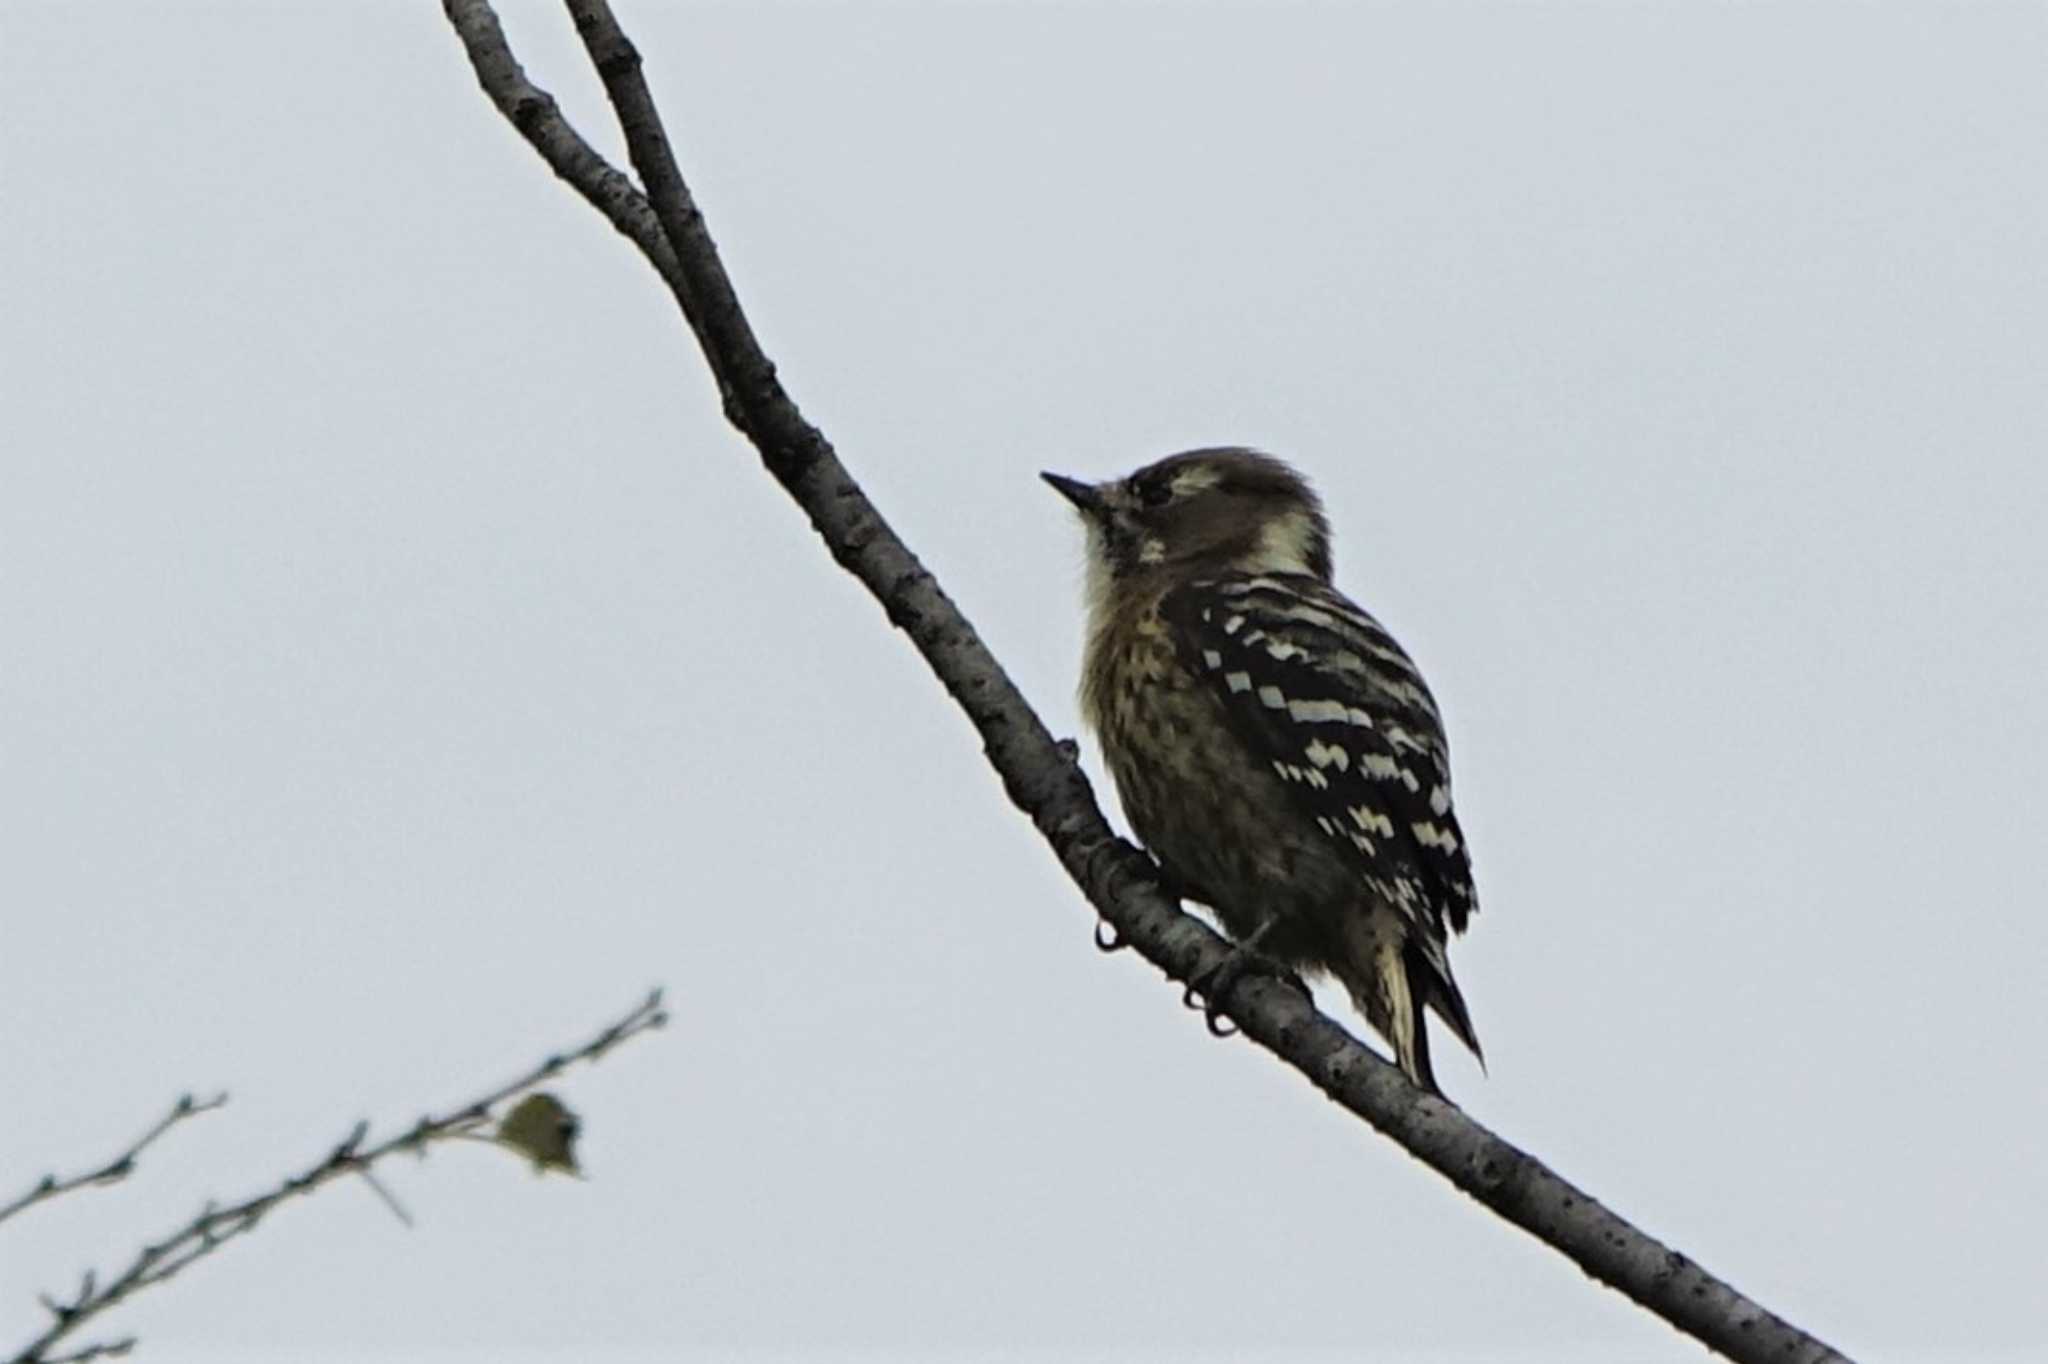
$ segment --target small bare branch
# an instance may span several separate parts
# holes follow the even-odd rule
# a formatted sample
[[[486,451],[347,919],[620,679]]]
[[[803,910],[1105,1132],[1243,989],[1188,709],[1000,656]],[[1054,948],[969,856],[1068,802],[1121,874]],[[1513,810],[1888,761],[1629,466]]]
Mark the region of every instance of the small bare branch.
[[[51,1350],[78,1329],[140,1290],[169,1280],[234,1239],[251,1232],[279,1203],[308,1194],[345,1175],[362,1175],[376,1185],[372,1166],[399,1151],[420,1151],[437,1142],[465,1136],[498,1105],[531,1090],[569,1066],[594,1062],[624,1042],[667,1023],[661,992],[656,989],[624,1016],[575,1050],[551,1056],[529,1071],[440,1117],[424,1117],[401,1133],[364,1148],[370,1125],[361,1121],[319,1160],[265,1192],[224,1207],[209,1201],[194,1218],[163,1240],[145,1245],[121,1273],[102,1285],[90,1271],[68,1301],[43,1295],[41,1300],[52,1316],[51,1324],[10,1359],[7,1364],[53,1364],[127,1352],[133,1338],[88,1347],[73,1355],[52,1354]]]
[[[227,1103],[228,1095],[223,1092],[206,1099],[197,1099],[188,1091],[179,1097],[168,1112],[128,1147],[100,1167],[68,1178],[48,1173],[25,1193],[0,1208],[0,1223],[36,1204],[89,1185],[107,1185],[121,1181],[132,1173],[141,1154],[176,1125],[198,1115],[218,1109]]]
[[[402,1224],[409,1229],[415,1226],[414,1220],[403,1204],[371,1169],[365,1168],[360,1171],[362,1177],[372,1190]]]
[[[67,1353],[45,1356],[42,1364],[83,1364],[90,1360],[125,1356],[131,1353],[138,1341],[133,1335],[110,1341],[93,1343]]]

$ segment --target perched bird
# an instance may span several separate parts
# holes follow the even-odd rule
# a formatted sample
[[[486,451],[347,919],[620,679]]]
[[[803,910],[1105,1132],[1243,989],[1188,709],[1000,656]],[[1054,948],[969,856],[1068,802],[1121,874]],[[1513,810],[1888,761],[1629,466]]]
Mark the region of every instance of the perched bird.
[[[1319,500],[1305,479],[1283,461],[1245,448],[1213,448],[1177,454],[1115,481],[1093,484],[1050,473],[1042,476],[1079,510],[1087,531],[1087,639],[1081,693],[1083,714],[1098,736],[1130,824],[1177,892],[1211,907],[1238,946],[1289,969],[1334,975],[1416,1085],[1436,1091],[1423,1012],[1434,1011],[1477,1056],[1481,1049],[1445,953],[1449,932],[1462,932],[1477,905],[1467,851],[1451,803],[1447,744],[1437,706],[1413,662],[1376,620],[1332,586],[1330,532]]]

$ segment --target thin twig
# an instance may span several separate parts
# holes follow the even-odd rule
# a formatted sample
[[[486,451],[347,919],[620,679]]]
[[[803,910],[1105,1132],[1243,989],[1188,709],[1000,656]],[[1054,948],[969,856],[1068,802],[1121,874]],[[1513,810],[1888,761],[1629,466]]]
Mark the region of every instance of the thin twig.
[[[554,170],[639,247],[675,295],[718,383],[727,416],[755,447],[767,468],[801,506],[837,561],[866,585],[976,727],[1011,800],[1029,815],[1115,935],[1183,984],[1207,976],[1225,960],[1229,946],[1164,892],[1148,859],[1113,834],[1070,752],[1063,751],[953,602],[893,531],[785,392],[750,328],[672,154],[635,52],[603,0],[567,0],[568,9],[616,112],[646,196],[642,197],[563,120],[553,99],[529,81],[513,57],[487,0],[443,0],[486,95]],[[1237,984],[1226,1009],[1249,1039],[1279,1056],[1327,1094],[1492,1210],[1560,1251],[1587,1272],[1717,1351],[1737,1360],[1809,1364],[1842,1359],[1836,1351],[1643,1232],[1447,1102],[1414,1090],[1399,1073],[1286,985],[1253,976]]]
[[[130,1354],[138,1342],[138,1337],[126,1336],[111,1341],[88,1344],[76,1350],[62,1354],[45,1356],[42,1364],[84,1364],[88,1361],[104,1358],[121,1357]]]
[[[535,1088],[574,1064],[594,1062],[623,1042],[667,1023],[659,989],[587,1042],[569,1052],[552,1055],[518,1077],[441,1117],[422,1117],[408,1129],[366,1148],[369,1125],[363,1121],[319,1160],[265,1192],[224,1207],[209,1202],[198,1215],[162,1240],[145,1245],[121,1273],[101,1286],[90,1272],[70,1299],[40,1298],[53,1319],[44,1331],[8,1360],[8,1364],[58,1364],[63,1360],[122,1353],[133,1343],[132,1339],[91,1347],[75,1356],[53,1355],[49,1351],[79,1328],[137,1292],[170,1279],[235,1238],[250,1233],[273,1208],[350,1174],[368,1177],[374,1164],[404,1150],[423,1154],[430,1145],[468,1133],[498,1105]]]
[[[415,1225],[414,1219],[403,1204],[380,1179],[373,1170],[366,1167],[360,1171],[362,1177],[372,1190],[406,1229],[412,1229]]]
[[[169,1112],[127,1148],[99,1168],[67,1178],[47,1174],[24,1194],[0,1207],[0,1223],[38,1203],[86,1186],[111,1184],[127,1178],[133,1171],[140,1155],[174,1126],[195,1116],[218,1109],[228,1102],[225,1091],[203,1101],[186,1092],[174,1103]]]

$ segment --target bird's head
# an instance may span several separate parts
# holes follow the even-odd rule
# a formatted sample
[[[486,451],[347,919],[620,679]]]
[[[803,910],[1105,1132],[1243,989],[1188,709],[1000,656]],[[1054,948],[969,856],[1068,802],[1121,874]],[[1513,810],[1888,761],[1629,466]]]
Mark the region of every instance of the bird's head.
[[[1332,570],[1328,526],[1318,498],[1302,475],[1278,459],[1247,449],[1228,447],[1189,451],[1163,459],[1120,479],[1093,484],[1049,472],[1041,476],[1079,510],[1088,533],[1090,577],[1098,599],[1124,582],[1161,573],[1174,577],[1217,571],[1307,575],[1328,583]]]

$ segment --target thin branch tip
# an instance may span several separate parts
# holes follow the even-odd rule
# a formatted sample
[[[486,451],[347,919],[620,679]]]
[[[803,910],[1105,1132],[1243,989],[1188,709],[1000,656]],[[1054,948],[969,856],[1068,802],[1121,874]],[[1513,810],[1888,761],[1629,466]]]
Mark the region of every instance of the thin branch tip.
[[[167,1112],[127,1147],[99,1166],[66,1179],[47,1172],[23,1194],[0,1206],[0,1223],[35,1205],[81,1188],[110,1185],[126,1179],[134,1172],[143,1153],[180,1123],[224,1106],[228,1097],[224,1090],[208,1100],[199,1101],[188,1091],[175,1100]]]

